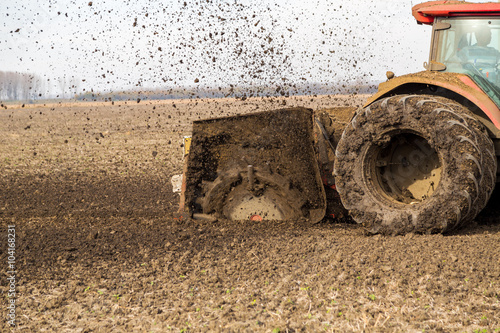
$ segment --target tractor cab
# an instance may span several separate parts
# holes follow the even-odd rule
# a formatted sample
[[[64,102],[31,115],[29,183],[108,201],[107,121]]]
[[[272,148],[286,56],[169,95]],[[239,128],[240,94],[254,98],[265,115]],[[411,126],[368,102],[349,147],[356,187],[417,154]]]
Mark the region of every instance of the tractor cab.
[[[463,73],[483,79],[496,86],[500,86],[499,66],[500,56],[500,20],[484,18],[478,19],[448,18],[450,19],[439,18],[436,23],[436,36],[433,47],[432,60],[435,64],[443,64],[443,70],[450,72]]]
[[[469,3],[461,1],[434,1],[415,6],[412,13],[420,24],[433,24],[432,44],[430,54],[430,61],[426,66],[427,70],[466,74],[500,107],[500,3]]]
[[[500,59],[500,19],[484,18],[438,18],[434,28],[435,32],[432,46],[431,61],[434,70],[436,69],[448,72],[467,74],[470,77],[480,86],[497,105],[500,105],[500,77],[499,73]]]

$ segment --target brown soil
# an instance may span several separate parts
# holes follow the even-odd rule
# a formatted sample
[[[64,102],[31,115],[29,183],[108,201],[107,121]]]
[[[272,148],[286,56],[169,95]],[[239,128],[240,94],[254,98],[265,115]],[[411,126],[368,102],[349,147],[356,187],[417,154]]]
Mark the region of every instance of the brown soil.
[[[16,224],[17,303],[16,316],[19,331],[90,332],[207,332],[256,332],[379,331],[494,331],[500,329],[500,223],[497,192],[474,225],[450,235],[367,236],[355,225],[325,223],[309,226],[299,223],[179,221],[171,217],[178,206],[178,196],[171,193],[170,176],[182,171],[182,135],[189,135],[191,121],[199,118],[277,108],[284,100],[250,100],[243,101],[202,101],[147,104],[92,106],[79,105],[57,108],[8,109],[0,111],[0,208],[1,236],[5,241],[7,225]],[[324,98],[286,99],[287,104],[315,108],[339,105],[344,99]],[[3,277],[0,281],[2,296],[7,292],[6,241],[0,246]],[[4,297],[2,314],[5,319],[8,300]],[[1,331],[10,329],[4,320]]]

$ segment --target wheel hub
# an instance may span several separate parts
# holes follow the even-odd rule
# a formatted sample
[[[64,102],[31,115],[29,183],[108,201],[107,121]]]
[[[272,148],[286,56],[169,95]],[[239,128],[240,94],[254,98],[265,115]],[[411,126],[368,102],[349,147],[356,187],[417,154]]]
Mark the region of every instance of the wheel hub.
[[[374,148],[373,161],[369,167],[371,179],[377,182],[379,186],[375,186],[384,196],[401,203],[408,204],[414,204],[425,200],[432,196],[440,182],[442,166],[439,155],[435,149],[431,147],[426,139],[418,135],[411,133],[401,133],[392,137],[391,141],[386,146]]]

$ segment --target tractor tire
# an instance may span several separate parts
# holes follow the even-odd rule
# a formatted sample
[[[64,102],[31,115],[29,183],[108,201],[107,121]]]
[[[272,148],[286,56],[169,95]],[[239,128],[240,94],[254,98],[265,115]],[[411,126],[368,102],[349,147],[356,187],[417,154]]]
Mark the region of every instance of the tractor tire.
[[[370,234],[442,233],[470,223],[485,206],[490,197],[496,182],[496,161],[493,143],[484,127],[468,109],[452,100],[440,97],[421,95],[398,95],[377,101],[363,109],[359,109],[344,131],[336,150],[336,158],[334,171],[337,189],[345,206],[355,221],[363,225]]]

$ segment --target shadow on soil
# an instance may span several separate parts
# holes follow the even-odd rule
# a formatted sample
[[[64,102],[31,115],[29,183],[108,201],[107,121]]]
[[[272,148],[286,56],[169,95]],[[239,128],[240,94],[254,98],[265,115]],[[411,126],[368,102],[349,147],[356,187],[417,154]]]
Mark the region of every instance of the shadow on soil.
[[[0,193],[5,200],[6,208],[1,211],[0,218],[3,224],[15,224],[21,257],[19,270],[24,272],[23,279],[37,279],[40,272],[51,275],[52,279],[65,279],[72,270],[60,270],[60,266],[78,264],[88,268],[107,262],[138,264],[146,259],[158,258],[172,251],[217,251],[227,248],[228,244],[242,244],[249,241],[258,242],[275,237],[282,237],[285,242],[298,237],[312,228],[329,229],[335,232],[347,232],[354,236],[364,237],[361,228],[352,224],[322,223],[313,227],[299,221],[294,223],[239,223],[224,221],[214,223],[191,221],[180,221],[173,218],[173,213],[176,209],[178,196],[172,194],[170,186],[158,179],[112,179],[95,181],[78,179],[68,175],[65,180],[15,179],[2,181]],[[496,189],[486,209],[477,218],[475,224],[450,234],[448,236],[482,234],[500,232],[499,206],[500,189]],[[6,236],[2,227],[2,237]]]

